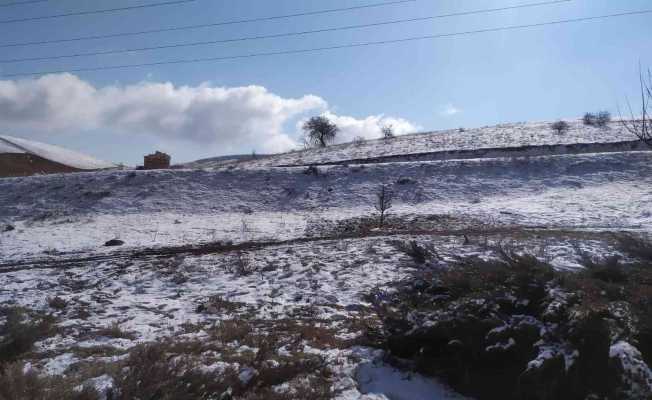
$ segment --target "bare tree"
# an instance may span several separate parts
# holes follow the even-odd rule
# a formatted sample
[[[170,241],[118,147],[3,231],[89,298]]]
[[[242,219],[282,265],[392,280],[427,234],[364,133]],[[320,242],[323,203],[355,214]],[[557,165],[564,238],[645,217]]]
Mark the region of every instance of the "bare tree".
[[[339,129],[335,124],[330,122],[325,116],[317,116],[311,118],[305,122],[302,128],[309,143],[319,147],[326,147],[329,143],[333,142]]]
[[[376,201],[374,205],[376,210],[380,213],[380,217],[379,221],[380,227],[383,227],[388,210],[392,208],[393,192],[387,185],[382,185],[376,194]]]
[[[551,128],[556,132],[559,134],[562,134],[568,131],[570,127],[568,123],[560,120],[551,124]]]
[[[387,140],[395,137],[395,135],[393,127],[391,124],[389,124],[380,127],[382,135],[383,138]]]
[[[630,115],[629,120],[626,120],[621,116],[620,120],[625,129],[634,135],[643,142],[652,148],[652,72],[649,68],[646,75],[642,69],[639,73],[639,78],[641,101],[641,111],[639,116],[635,115],[629,100],[627,100],[627,104]]]

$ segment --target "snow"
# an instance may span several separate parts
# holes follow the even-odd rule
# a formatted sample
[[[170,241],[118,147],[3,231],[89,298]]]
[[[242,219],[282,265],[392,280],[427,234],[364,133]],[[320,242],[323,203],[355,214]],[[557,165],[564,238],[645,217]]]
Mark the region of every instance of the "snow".
[[[65,353],[55,357],[48,361],[45,365],[43,369],[44,373],[48,375],[62,375],[70,365],[79,360],[74,355],[69,353]]]
[[[356,378],[359,383],[361,392],[367,396],[361,397],[361,400],[430,400],[465,399],[465,397],[455,393],[445,385],[434,379],[428,378],[416,373],[411,373],[398,370],[386,364],[373,362],[364,364],[359,366],[356,374]]]
[[[94,158],[77,152],[52,145],[14,137],[4,135],[0,135],[0,153],[29,153],[67,166],[84,170],[103,169],[117,167],[113,164],[105,161],[98,160]]]

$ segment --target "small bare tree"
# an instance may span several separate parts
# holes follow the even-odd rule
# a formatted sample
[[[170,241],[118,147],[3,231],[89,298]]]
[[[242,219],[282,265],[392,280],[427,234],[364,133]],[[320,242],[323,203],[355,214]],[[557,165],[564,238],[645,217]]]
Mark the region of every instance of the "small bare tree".
[[[570,127],[568,123],[560,120],[551,124],[551,128],[558,134],[562,134],[568,131]]]
[[[376,201],[374,205],[376,209],[380,214],[379,224],[381,228],[383,227],[388,210],[392,208],[393,192],[387,185],[382,185],[376,194]]]
[[[382,137],[387,140],[394,138],[395,136],[394,130],[392,125],[388,124],[380,127],[381,131]]]
[[[329,143],[333,142],[339,130],[339,129],[335,124],[330,122],[329,119],[323,116],[317,116],[311,118],[303,124],[302,128],[306,136],[307,141],[311,144],[320,147],[326,147]]]
[[[629,100],[627,100],[627,104],[630,115],[629,120],[625,120],[621,115],[621,122],[625,129],[652,148],[652,71],[648,68],[647,75],[641,70],[639,73],[639,78],[641,101],[641,113],[639,117],[635,115]]]

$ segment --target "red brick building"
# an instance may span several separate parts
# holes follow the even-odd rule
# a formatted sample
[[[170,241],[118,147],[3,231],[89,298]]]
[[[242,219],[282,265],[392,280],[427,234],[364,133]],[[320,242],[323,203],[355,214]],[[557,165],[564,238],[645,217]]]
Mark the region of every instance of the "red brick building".
[[[157,151],[153,154],[147,155],[144,158],[144,170],[163,169],[170,169],[171,158],[168,154]]]

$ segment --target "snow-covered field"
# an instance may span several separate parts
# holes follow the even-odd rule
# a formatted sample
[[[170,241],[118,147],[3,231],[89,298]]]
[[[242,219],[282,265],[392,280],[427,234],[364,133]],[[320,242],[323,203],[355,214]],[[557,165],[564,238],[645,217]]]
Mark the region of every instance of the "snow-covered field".
[[[652,152],[630,152],[605,154],[541,157],[518,159],[487,159],[459,161],[320,167],[318,175],[306,174],[306,168],[249,169],[218,171],[179,170],[169,171],[110,171],[91,174],[69,174],[21,179],[0,180],[0,220],[17,228],[1,236],[0,252],[5,259],[39,255],[44,253],[82,251],[108,251],[101,246],[109,239],[120,238],[129,247],[153,247],[222,241],[285,240],[303,237],[314,226],[326,221],[337,221],[374,214],[374,197],[381,184],[390,184],[395,191],[393,215],[445,215],[469,222],[509,224],[532,227],[632,230],[649,231],[652,224],[652,213],[649,205],[652,199]]]
[[[606,131],[577,125],[562,137],[551,132],[545,124],[514,124],[485,129],[473,129],[397,138],[387,143],[381,141],[270,157],[213,170],[109,171],[0,179],[0,304],[55,316],[57,333],[42,339],[25,358],[29,368],[54,375],[83,376],[82,381],[100,388],[111,386],[105,367],[94,369],[93,376],[79,375],[83,365],[121,362],[135,345],[170,339],[191,342],[208,342],[231,321],[252,325],[247,337],[273,332],[281,321],[299,321],[302,326],[334,331],[316,338],[302,332],[299,342],[280,344],[273,357],[288,358],[311,353],[325,359],[333,399],[443,399],[462,398],[437,380],[395,369],[385,362],[382,352],[360,342],[362,324],[374,324],[372,304],[366,298],[373,290],[386,288],[415,272],[409,256],[396,250],[396,241],[416,240],[437,249],[444,263],[466,255],[490,256],[488,244],[508,240],[535,251],[558,269],[579,268],[576,247],[595,253],[615,251],[609,238],[612,232],[652,233],[652,152],[640,151],[593,154],[328,166],[311,169],[303,167],[268,167],[273,164],[297,164],[451,149],[516,146],[523,144],[587,143],[631,140],[615,123]],[[243,383],[254,378],[259,367],[246,354],[263,352],[244,338],[221,342],[230,355],[208,350],[200,353],[202,371],[235,367]],[[387,185],[395,192],[387,228],[378,229],[374,200],[380,186]],[[111,238],[125,242],[121,247],[104,247]]]

